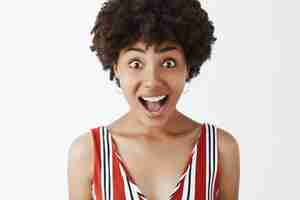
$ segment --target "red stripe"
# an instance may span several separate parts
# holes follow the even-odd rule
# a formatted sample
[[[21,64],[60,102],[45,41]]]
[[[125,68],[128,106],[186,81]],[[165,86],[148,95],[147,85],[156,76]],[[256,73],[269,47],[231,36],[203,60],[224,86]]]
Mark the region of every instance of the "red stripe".
[[[100,140],[100,131],[99,127],[97,128],[95,128],[91,129],[94,143],[94,164],[94,173],[92,181],[94,185],[95,190],[96,200],[101,200],[102,198],[102,192],[100,187],[101,177],[101,167],[101,161],[100,163],[101,158],[100,147],[101,147]]]
[[[115,154],[115,150],[114,146],[112,146],[113,160],[113,185],[114,199],[119,200],[127,199],[126,198],[124,188],[124,182],[121,173],[120,165],[119,164],[118,159]]]
[[[201,133],[200,140],[198,144],[197,154],[196,169],[195,195],[197,200],[205,200],[206,192],[206,161],[206,144],[206,138],[207,136],[206,131],[206,127],[204,124],[201,128]],[[100,148],[101,144],[100,139],[100,128],[95,128],[91,129],[94,142],[95,157],[94,158],[95,161],[94,166],[94,174],[92,180],[94,187],[96,196],[96,200],[102,200],[101,179],[101,169],[100,171],[101,163],[101,157]],[[113,147],[113,185],[114,199],[119,200],[124,200],[125,198],[124,184],[123,178],[121,174],[120,164],[122,164],[117,156],[115,147],[113,143],[112,149]],[[219,195],[216,194],[219,189],[219,180],[221,171],[220,162],[220,158],[218,155],[218,162],[217,171],[214,190],[213,193],[215,200],[219,200]],[[178,190],[173,195],[172,199],[181,199],[183,194],[184,184],[184,178],[180,183]],[[142,200],[142,197],[139,198]]]
[[[203,147],[205,149],[205,127],[206,126],[202,125],[200,130],[202,135],[200,135],[199,141],[197,147],[197,161],[196,165],[197,169],[196,173],[195,192],[195,196],[197,200],[204,200],[205,198],[205,193],[204,195],[205,187],[203,190],[200,188],[204,188],[198,183],[201,183],[202,179],[198,176],[202,176],[206,173],[205,168],[205,153],[206,152],[202,150]],[[181,199],[183,194],[184,184],[184,183],[186,177],[181,180],[180,185],[178,189],[174,194],[172,198],[173,200]],[[204,152],[204,155],[200,157],[199,154],[200,152]],[[184,171],[186,171],[188,166],[192,164],[192,163],[189,163]],[[202,165],[204,166],[204,170],[202,170],[200,171]],[[204,157],[204,164],[201,159],[202,158],[203,159]],[[191,162],[192,162],[192,156],[190,161]],[[205,184],[205,178],[204,180],[204,186]]]
[[[200,138],[200,140],[197,152],[196,174],[196,182],[195,195],[197,199],[198,200],[205,200],[206,192],[206,129],[205,125],[203,125],[201,130],[202,132]]]
[[[183,194],[184,180],[184,179],[179,183],[180,185],[178,189],[174,194],[172,198],[172,199],[177,200],[177,199],[181,199]]]

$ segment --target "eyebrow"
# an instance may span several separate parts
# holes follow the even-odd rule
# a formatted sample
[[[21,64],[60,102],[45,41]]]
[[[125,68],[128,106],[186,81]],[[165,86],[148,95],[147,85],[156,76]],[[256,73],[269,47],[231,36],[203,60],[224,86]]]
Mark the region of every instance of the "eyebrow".
[[[162,48],[158,51],[161,53],[162,53],[173,50],[177,50],[178,48],[174,46],[168,46],[163,48]],[[128,48],[124,51],[126,52],[131,51],[135,51],[143,53],[145,53],[145,50],[140,48],[135,48],[131,47],[129,48]]]

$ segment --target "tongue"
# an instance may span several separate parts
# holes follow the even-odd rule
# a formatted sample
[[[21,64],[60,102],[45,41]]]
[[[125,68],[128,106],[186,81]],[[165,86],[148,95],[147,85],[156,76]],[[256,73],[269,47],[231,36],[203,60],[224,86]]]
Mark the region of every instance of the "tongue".
[[[151,112],[158,112],[159,111],[161,106],[160,103],[156,102],[148,102],[147,100],[146,105],[147,109]]]

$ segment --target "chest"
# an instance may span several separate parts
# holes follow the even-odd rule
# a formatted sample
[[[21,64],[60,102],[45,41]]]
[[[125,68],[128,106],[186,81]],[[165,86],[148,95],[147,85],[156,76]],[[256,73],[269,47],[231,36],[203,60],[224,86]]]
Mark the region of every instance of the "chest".
[[[103,129],[96,129],[100,132],[94,132],[94,139],[98,147],[95,151],[96,158],[95,165],[99,170],[95,171],[93,188],[95,199],[114,200],[131,200],[135,199],[158,200],[168,200],[171,193],[173,194],[171,200],[185,199],[190,200],[204,200],[217,195],[219,190],[220,164],[218,153],[218,142],[215,127],[203,127],[202,132],[196,139],[198,145],[194,146],[195,140],[188,139],[184,141],[167,143],[144,143],[134,140],[127,141],[123,138],[114,138]],[[188,166],[189,154],[191,159]],[[125,167],[128,172],[124,171]],[[116,141],[117,145],[113,145]],[[178,181],[180,175],[180,183]],[[143,193],[146,198],[143,198]]]
[[[168,200],[169,195],[173,193],[180,178],[183,174],[188,166],[192,158],[192,152],[195,144],[195,140],[188,138],[179,142],[175,142],[167,144],[141,144],[141,142],[137,143],[136,144],[124,141],[119,143],[117,152],[120,157],[120,162],[122,162],[127,171],[127,175],[132,178],[133,182],[138,188],[147,198],[147,200]]]

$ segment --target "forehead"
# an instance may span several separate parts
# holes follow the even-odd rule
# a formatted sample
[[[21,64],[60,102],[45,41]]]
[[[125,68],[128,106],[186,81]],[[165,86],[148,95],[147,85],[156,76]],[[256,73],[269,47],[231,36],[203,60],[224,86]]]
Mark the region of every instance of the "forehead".
[[[182,47],[178,44],[174,42],[170,41],[165,41],[159,44],[156,44],[148,45],[143,41],[140,40],[130,45],[129,45],[123,49],[122,49],[121,53],[125,53],[131,51],[137,51],[142,53],[146,53],[148,51],[153,51],[156,53],[172,52],[183,53],[183,51]]]

